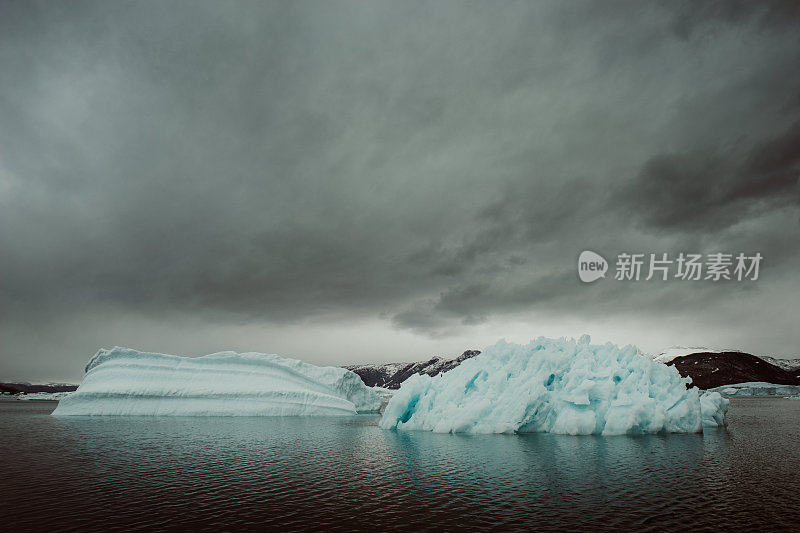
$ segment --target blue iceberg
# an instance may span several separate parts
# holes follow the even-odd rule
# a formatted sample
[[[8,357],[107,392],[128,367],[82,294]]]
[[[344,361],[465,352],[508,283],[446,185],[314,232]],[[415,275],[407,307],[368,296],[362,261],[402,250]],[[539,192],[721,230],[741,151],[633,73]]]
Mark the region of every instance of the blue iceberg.
[[[634,346],[619,347],[613,344],[593,345],[585,334],[580,340],[539,338],[524,346],[502,341],[450,371],[436,376],[416,375],[406,380],[387,405],[379,426],[385,429],[426,430],[442,433],[514,433],[543,432],[577,435],[599,434],[603,435],[701,432],[704,427],[724,425],[728,401],[716,392],[703,393],[695,387],[689,388],[691,379],[681,377],[676,368],[643,357]]]

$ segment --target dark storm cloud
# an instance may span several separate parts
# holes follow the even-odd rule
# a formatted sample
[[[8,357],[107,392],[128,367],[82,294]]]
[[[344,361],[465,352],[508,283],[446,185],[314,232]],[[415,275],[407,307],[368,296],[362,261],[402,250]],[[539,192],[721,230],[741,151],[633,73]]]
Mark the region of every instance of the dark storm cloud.
[[[626,193],[633,207],[639,210],[648,225],[655,228],[707,232],[730,226],[745,218],[757,217],[761,211],[800,204],[800,122],[796,122],[787,130],[776,137],[746,150],[740,145],[730,146],[723,153],[696,151],[686,153],[657,155],[648,160]]]
[[[798,178],[800,178],[800,121],[793,123],[790,129],[778,137],[768,142],[760,144],[749,154],[746,166],[741,173],[742,182],[735,187],[731,194],[734,199],[741,198],[745,199],[770,197],[779,198],[784,195],[791,201],[796,202],[800,199],[797,194]]]
[[[785,228],[786,218],[797,220],[799,27],[791,3],[692,3],[362,2],[225,3],[7,2],[0,5],[0,279],[3,316],[44,327],[68,314],[80,314],[89,328],[111,316],[140,315],[169,324],[177,316],[199,317],[212,323],[296,323],[313,316],[342,320],[381,316],[390,325],[434,336],[525,310],[547,309],[560,316],[583,316],[599,308],[610,316],[635,306],[653,315],[677,310],[696,289],[643,287],[638,292],[581,286],[573,271],[576,254],[589,247],[610,255],[621,250],[662,251],[763,246],[775,279],[792,281],[789,265],[797,256],[797,227]],[[6,347],[24,353],[29,334],[5,325]],[[703,287],[707,302],[723,302],[731,293]]]
[[[725,24],[740,24],[750,22],[761,25],[768,29],[783,25],[792,26],[800,14],[800,4],[791,0],[775,0],[767,2],[752,2],[745,0],[711,0],[700,3],[687,0],[677,9],[674,21],[674,28],[677,34],[683,38],[688,38],[696,32],[702,31],[709,21],[719,21]]]

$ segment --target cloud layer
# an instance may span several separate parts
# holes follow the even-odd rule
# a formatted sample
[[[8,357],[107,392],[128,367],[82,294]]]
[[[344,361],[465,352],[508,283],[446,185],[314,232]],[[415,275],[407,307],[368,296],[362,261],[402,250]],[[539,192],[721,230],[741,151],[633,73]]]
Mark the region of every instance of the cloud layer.
[[[318,2],[232,4],[215,2],[69,3],[6,2],[0,6],[0,330],[0,373],[63,373],[96,349],[95,343],[147,343],[156,339],[194,335],[192,342],[166,342],[173,350],[211,350],[217,345],[208,328],[276,328],[313,323],[322,340],[343,324],[369,322],[373,337],[425,350],[415,338],[470,344],[477,327],[539,316],[604,332],[597,313],[618,324],[630,315],[647,318],[681,343],[682,330],[668,321],[677,315],[716,332],[714,339],[767,337],[750,348],[788,355],[799,352],[797,332],[763,314],[763,308],[787,310],[792,320],[800,318],[791,298],[797,291],[800,142],[800,26],[795,3],[622,3]],[[759,251],[766,257],[762,278],[756,286],[671,283],[581,285],[573,265],[583,248],[602,252]],[[320,360],[385,356],[322,345]],[[263,352],[271,349],[250,329],[242,344]],[[109,325],[137,321],[127,334]],[[87,329],[115,330],[117,335],[86,335]],[[32,331],[61,331],[45,342]],[[153,319],[167,328],[151,337]],[[531,335],[551,334],[531,325]]]

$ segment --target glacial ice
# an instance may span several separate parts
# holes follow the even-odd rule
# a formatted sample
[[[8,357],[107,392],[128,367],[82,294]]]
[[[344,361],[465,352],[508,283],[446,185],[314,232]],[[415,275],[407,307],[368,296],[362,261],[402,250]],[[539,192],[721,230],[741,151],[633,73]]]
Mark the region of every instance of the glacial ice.
[[[415,375],[405,381],[388,403],[379,425],[384,429],[425,430],[442,433],[505,433],[546,432],[564,434],[603,434],[686,433],[702,431],[703,426],[724,426],[728,401],[717,393],[701,393],[696,387],[687,388],[691,378],[682,378],[676,369],[643,356],[634,346],[619,347],[613,344],[593,345],[585,334],[580,340],[539,338],[524,346],[502,341],[446,373],[435,376]]]
[[[60,400],[72,394],[72,392],[64,391],[66,392],[45,392],[23,393],[15,395],[14,398],[21,401],[40,400],[48,400],[52,401],[56,400]]]
[[[194,358],[144,352],[115,346],[112,350],[101,350],[88,361],[85,375],[77,391],[62,399],[54,412],[53,416],[86,415],[259,416],[328,415],[345,415],[360,412],[377,412],[381,404],[381,395],[365,386],[359,376],[343,368],[314,366],[297,360],[257,353],[222,352]]]
[[[783,396],[800,394],[800,385],[779,384],[764,382],[744,382],[719,386],[709,390],[714,391],[726,396]]]

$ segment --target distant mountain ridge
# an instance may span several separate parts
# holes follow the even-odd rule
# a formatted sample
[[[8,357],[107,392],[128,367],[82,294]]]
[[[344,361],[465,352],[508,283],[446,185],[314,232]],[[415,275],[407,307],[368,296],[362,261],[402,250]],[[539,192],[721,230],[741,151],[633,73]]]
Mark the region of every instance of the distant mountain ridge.
[[[788,371],[800,371],[800,358],[794,359],[782,359],[765,356],[762,356],[761,359],[766,361],[771,364]]]
[[[439,357],[435,357],[429,360],[421,362],[351,365],[343,367],[359,375],[365,384],[372,387],[377,386],[390,389],[398,389],[403,381],[416,374],[425,374],[432,376],[451,370],[465,360],[476,356],[482,352],[478,350],[467,350],[454,359],[446,359]]]
[[[732,350],[726,351],[717,351],[705,348],[694,348],[674,347],[652,357],[656,361],[675,366],[683,377],[692,377],[692,385],[705,389],[745,382],[763,382],[785,385],[800,385],[800,359],[781,359]],[[467,350],[453,360],[435,356],[427,361],[374,364],[349,365],[344,367],[360,376],[366,386],[398,389],[405,380],[416,374],[438,375],[454,368],[464,361],[480,354],[481,350]],[[0,382],[0,392],[13,394],[50,393],[71,392],[77,389],[78,385],[66,383],[33,384],[25,382]]]
[[[692,378],[692,385],[704,389],[745,382],[763,382],[786,385],[800,385],[800,359],[778,359],[770,357],[760,357],[740,351],[716,351],[705,348],[692,348],[674,347],[652,357],[655,361],[676,367],[682,376]],[[432,376],[451,370],[465,360],[480,354],[480,350],[467,350],[459,357],[452,359],[437,357],[422,362],[351,365],[344,367],[359,375],[366,385],[383,387],[390,389],[398,389],[404,380],[415,374],[426,374]]]
[[[40,393],[44,392],[48,393],[67,392],[71,392],[76,390],[79,385],[63,383],[33,384],[25,382],[0,382],[0,392],[4,392],[14,394],[23,393],[27,394],[32,393]]]
[[[692,380],[692,385],[705,389],[731,384],[747,382],[763,382],[786,385],[800,385],[800,370],[791,367],[786,368],[773,364],[766,359],[745,352],[729,351],[719,352],[702,352],[676,357],[666,364],[675,366],[683,377],[690,376]]]

